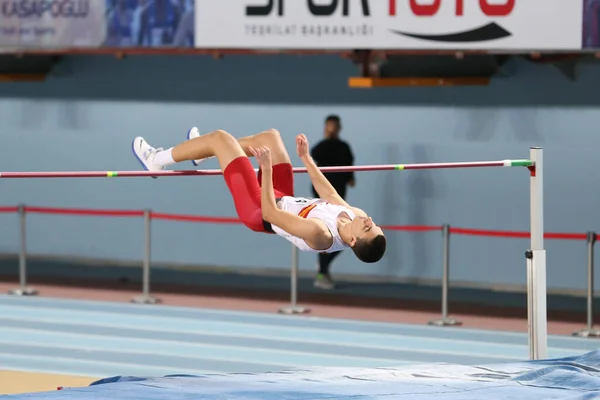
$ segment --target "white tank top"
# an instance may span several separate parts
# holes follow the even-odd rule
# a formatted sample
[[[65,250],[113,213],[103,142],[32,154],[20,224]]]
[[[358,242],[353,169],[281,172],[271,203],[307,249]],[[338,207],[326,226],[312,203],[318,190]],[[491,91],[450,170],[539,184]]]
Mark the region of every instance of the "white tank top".
[[[329,253],[342,250],[349,247],[342,240],[337,227],[337,218],[343,211],[353,220],[356,216],[349,208],[338,205],[330,204],[323,200],[319,199],[283,196],[278,203],[280,209],[300,216],[304,218],[313,218],[318,219],[324,223],[328,228],[333,238],[333,242],[331,247],[325,250],[316,250],[311,248],[303,239],[291,235],[277,226],[272,225],[273,231],[278,235],[283,237],[295,245],[299,250],[307,252]]]

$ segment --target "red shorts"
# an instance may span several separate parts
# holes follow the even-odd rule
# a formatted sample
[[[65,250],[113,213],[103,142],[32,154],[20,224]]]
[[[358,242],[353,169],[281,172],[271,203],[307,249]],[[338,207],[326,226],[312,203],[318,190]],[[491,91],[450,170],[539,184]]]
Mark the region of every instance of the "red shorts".
[[[232,195],[236,211],[241,221],[249,228],[254,231],[272,233],[265,222],[262,217],[261,204],[261,171],[256,175],[251,162],[248,157],[240,156],[229,163],[223,173],[227,185]],[[294,196],[294,181],[292,169],[292,165],[287,163],[273,165],[273,186],[276,198],[287,196]]]

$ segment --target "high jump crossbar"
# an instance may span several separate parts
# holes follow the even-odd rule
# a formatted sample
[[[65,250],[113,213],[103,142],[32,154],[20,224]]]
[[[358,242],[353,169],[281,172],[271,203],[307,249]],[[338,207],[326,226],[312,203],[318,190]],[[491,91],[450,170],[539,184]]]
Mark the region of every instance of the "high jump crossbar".
[[[222,170],[212,169],[210,170],[172,170],[150,171],[69,171],[47,172],[0,172],[0,178],[100,178],[123,177],[138,177],[149,176],[153,177],[166,176],[207,176],[222,175]],[[511,160],[468,162],[431,163],[409,164],[370,165],[364,166],[326,167],[318,168],[323,172],[353,172],[407,170],[430,169],[469,168],[494,167],[529,167],[534,165],[533,161],[525,159],[520,160]],[[294,173],[307,173],[307,168],[297,167],[292,169]]]
[[[525,253],[527,261],[528,326],[529,352],[530,359],[547,359],[547,317],[546,294],[546,254],[544,248],[543,199],[543,148],[531,147],[529,159],[502,160],[496,161],[432,163],[375,165],[335,167],[324,167],[318,168],[323,172],[348,172],[413,170],[436,169],[493,167],[527,167],[530,171],[530,235],[531,241],[530,248]],[[222,175],[222,170],[162,170],[160,171],[70,171],[48,172],[0,172],[0,179],[5,178],[109,178],[118,177],[201,176]],[[293,173],[307,173],[307,168],[294,168]]]

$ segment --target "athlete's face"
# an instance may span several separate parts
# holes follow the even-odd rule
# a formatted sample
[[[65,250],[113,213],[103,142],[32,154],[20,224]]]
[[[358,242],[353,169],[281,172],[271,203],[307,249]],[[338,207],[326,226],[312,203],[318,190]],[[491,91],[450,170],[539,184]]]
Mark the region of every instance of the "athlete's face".
[[[369,240],[379,235],[383,234],[382,229],[376,225],[370,217],[356,216],[352,222],[352,228],[351,226],[352,235],[356,240],[363,239]]]

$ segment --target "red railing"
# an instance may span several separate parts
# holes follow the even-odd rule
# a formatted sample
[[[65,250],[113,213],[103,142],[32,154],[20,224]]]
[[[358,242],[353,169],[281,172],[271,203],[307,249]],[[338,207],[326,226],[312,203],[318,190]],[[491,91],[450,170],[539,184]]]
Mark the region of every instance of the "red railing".
[[[461,235],[478,236],[493,237],[516,238],[530,238],[530,232],[518,231],[494,230],[471,229],[451,227],[449,233]],[[560,233],[546,232],[543,236],[547,239],[577,240],[586,240],[587,235],[583,233]]]
[[[96,216],[130,217],[139,217],[143,216],[143,211],[133,210],[97,210],[73,208],[40,207],[28,206],[23,208],[26,213],[48,214],[61,215],[73,215]]]
[[[33,213],[63,215],[101,216],[124,217],[142,217],[145,211],[139,210],[107,210],[71,208],[25,206],[23,210],[27,213]],[[151,219],[203,223],[234,224],[241,224],[240,220],[234,217],[217,217],[176,214],[157,212],[150,212]],[[516,238],[528,238],[531,233],[524,231],[491,230],[451,227],[450,233],[460,235],[491,237]],[[419,225],[381,225],[382,229],[390,231],[407,231],[418,232],[441,231],[443,226]],[[587,240],[587,233],[566,233],[546,232],[544,236],[548,239],[569,240]],[[15,213],[19,211],[19,207],[13,206],[1,206],[0,213]]]

